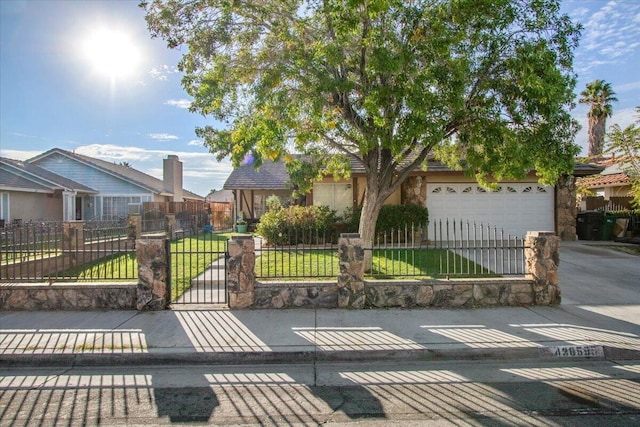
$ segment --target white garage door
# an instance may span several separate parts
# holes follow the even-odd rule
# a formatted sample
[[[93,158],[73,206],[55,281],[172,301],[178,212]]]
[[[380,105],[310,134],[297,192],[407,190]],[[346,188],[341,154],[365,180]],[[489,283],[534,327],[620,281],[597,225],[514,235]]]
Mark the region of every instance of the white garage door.
[[[554,231],[554,194],[553,187],[539,185],[535,183],[503,184],[495,191],[489,191],[476,184],[427,184],[427,203],[430,221],[445,220],[461,220],[473,223],[494,226],[503,229],[505,233],[514,236],[524,236],[527,231]]]

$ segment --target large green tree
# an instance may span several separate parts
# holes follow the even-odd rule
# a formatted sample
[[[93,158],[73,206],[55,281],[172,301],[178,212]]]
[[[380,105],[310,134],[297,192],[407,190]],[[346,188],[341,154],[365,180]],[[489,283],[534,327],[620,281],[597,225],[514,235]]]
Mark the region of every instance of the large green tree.
[[[369,0],[256,1],[246,0],[151,0],[143,2],[150,33],[167,41],[169,47],[185,49],[180,65],[185,90],[193,97],[191,111],[209,115],[225,124],[224,128],[206,127],[196,130],[219,160],[229,155],[236,165],[249,154],[258,166],[264,158],[299,159],[286,154],[292,152],[313,153],[313,169],[291,160],[292,175],[307,178],[323,171],[348,174],[348,158],[361,164],[366,172],[366,186],[359,231],[365,242],[372,242],[377,217],[384,201],[399,188],[411,171],[424,166],[432,153],[452,166],[463,169],[483,183],[508,177],[519,178],[535,168],[542,182],[553,182],[560,174],[571,171],[578,148],[573,143],[577,125],[567,111],[573,106],[575,78],[571,67],[580,29],[559,12],[558,0]]]
[[[591,106],[588,115],[588,156],[597,156],[602,155],[604,146],[604,141],[606,129],[606,119],[612,115],[612,107],[611,103],[617,100],[610,84],[602,80],[596,80],[587,84],[585,90],[581,91],[579,102]]]

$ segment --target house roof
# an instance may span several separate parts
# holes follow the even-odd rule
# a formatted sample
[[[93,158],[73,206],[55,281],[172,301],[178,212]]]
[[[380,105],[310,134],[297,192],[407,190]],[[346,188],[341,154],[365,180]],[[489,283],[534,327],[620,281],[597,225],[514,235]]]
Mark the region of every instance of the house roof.
[[[258,170],[249,164],[244,164],[233,170],[223,186],[224,189],[234,190],[239,189],[291,189],[289,176],[283,161],[274,162],[270,161],[266,161]],[[605,167],[586,163],[576,162],[574,168],[573,175],[579,177],[597,174],[601,172]],[[443,163],[430,157],[427,163],[427,172],[459,172],[450,168]],[[363,165],[354,155],[349,158],[352,175],[365,174],[365,170]],[[406,159],[405,163],[411,161]]]
[[[76,160],[80,162],[101,170],[104,172],[140,186],[154,193],[162,195],[168,195],[172,194],[165,189],[163,180],[153,177],[138,170],[130,167],[82,155],[57,148],[54,148],[27,161],[32,163],[56,153]],[[187,190],[183,190],[183,197],[189,199],[203,200],[203,197],[191,192]]]
[[[579,183],[582,187],[589,188],[596,188],[612,186],[618,186],[629,185],[630,179],[627,174],[623,172],[618,172],[620,173],[606,174],[608,175],[602,174],[585,177],[580,179]]]
[[[205,198],[207,202],[220,202],[224,203],[233,202],[234,198],[232,190],[226,190],[222,189],[224,190],[220,190],[213,192],[209,193]]]
[[[0,174],[0,187],[21,189],[35,191],[53,192],[55,190],[65,190],[78,191],[93,194],[98,192],[87,186],[49,171],[36,165],[21,161],[5,158],[0,158],[0,162],[4,167],[6,173]]]
[[[290,180],[284,161],[275,162],[267,160],[257,169],[251,164],[244,164],[234,169],[225,182],[223,189],[229,190],[252,189],[277,190],[286,190],[291,189]]]
[[[599,173],[603,171],[604,167],[598,164],[592,164],[588,163],[576,162],[574,166],[573,175],[577,177],[591,175]],[[427,172],[459,172],[447,166],[443,163],[435,159],[433,155],[429,155],[427,162]],[[350,157],[351,172],[354,174],[365,174],[365,169],[361,162],[354,157]],[[403,166],[409,163],[412,159],[406,159],[401,165]],[[417,172],[420,169],[416,169]]]

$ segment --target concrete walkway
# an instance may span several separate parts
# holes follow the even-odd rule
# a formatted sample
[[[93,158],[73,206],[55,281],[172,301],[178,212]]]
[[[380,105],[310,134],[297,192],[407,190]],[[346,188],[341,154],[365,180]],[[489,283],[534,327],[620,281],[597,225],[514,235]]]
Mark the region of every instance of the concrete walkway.
[[[115,311],[111,312],[0,312],[0,365],[85,365],[278,362],[289,363],[316,361],[351,360],[540,359],[559,360],[593,358],[628,359],[640,360],[640,257],[578,242],[563,245],[561,251],[560,282],[564,298],[563,304],[557,307],[503,308],[456,310],[425,309],[351,310],[305,309],[283,310],[236,310],[189,305],[169,311],[156,312]]]

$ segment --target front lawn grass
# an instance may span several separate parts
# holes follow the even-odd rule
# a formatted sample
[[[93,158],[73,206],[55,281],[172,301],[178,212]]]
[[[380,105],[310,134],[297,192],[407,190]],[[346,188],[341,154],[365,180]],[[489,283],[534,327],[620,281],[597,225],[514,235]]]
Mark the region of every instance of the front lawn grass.
[[[203,233],[170,242],[171,258],[171,295],[173,301],[178,298],[191,287],[191,281],[206,270],[213,262],[224,255],[227,240],[233,233]],[[81,280],[137,280],[138,274],[138,265],[135,253],[131,252],[107,257],[58,273],[57,277],[74,278]]]
[[[493,275],[488,269],[464,257],[446,249],[437,249],[418,248],[414,249],[377,249],[373,251],[372,269],[364,274],[372,279],[391,279],[405,277],[409,277],[417,279],[425,279],[441,277],[485,277]],[[301,278],[335,278],[339,273],[339,261],[336,247],[328,249],[310,249],[266,248],[261,251],[256,261],[256,276],[262,278],[284,279]]]

